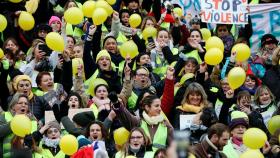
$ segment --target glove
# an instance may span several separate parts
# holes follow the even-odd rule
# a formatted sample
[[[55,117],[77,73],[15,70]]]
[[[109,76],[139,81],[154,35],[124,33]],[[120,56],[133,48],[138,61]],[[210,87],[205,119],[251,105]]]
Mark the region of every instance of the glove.
[[[24,146],[26,146],[31,149],[32,147],[33,142],[33,138],[31,134],[30,135],[26,135],[24,138]]]
[[[69,106],[67,105],[67,101],[65,100],[61,102],[60,107],[58,104],[54,104],[52,108],[52,109],[54,113],[54,115],[56,119],[59,123],[61,122],[61,118],[68,115]]]

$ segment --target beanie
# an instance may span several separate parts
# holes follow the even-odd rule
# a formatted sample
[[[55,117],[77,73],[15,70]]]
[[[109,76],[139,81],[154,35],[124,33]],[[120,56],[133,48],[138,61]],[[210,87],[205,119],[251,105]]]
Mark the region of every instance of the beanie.
[[[236,118],[238,119],[234,119],[230,122],[229,126],[230,130],[233,130],[236,126],[240,125],[244,125],[247,129],[249,125],[247,121],[243,118]]]
[[[103,56],[104,56],[108,57],[111,62],[111,57],[107,50],[104,49],[102,50],[97,54],[96,59],[96,63],[97,63],[99,59]]]
[[[50,19],[48,24],[49,24],[50,27],[52,23],[56,21],[57,21],[61,24],[59,25],[62,26],[62,23],[59,17],[55,16],[52,16]]]
[[[240,118],[248,119],[248,117],[246,113],[239,111],[233,111],[231,114],[231,120],[237,119]]]
[[[29,81],[32,86],[32,81],[30,77],[27,75],[19,75],[17,76],[16,76],[13,82],[13,86],[16,91],[17,89],[18,83],[23,80],[25,80]]]
[[[77,137],[78,143],[78,147],[79,149],[84,146],[90,145],[91,143],[87,138],[86,139],[84,135],[81,135]]]
[[[75,115],[74,114],[73,121],[84,128],[88,126],[90,123],[91,122],[95,120],[95,119],[94,115],[92,111],[88,111],[86,112],[82,112]]]
[[[56,121],[52,121],[48,123],[50,129],[51,128],[55,128],[59,130],[60,132],[61,130],[60,124]]]

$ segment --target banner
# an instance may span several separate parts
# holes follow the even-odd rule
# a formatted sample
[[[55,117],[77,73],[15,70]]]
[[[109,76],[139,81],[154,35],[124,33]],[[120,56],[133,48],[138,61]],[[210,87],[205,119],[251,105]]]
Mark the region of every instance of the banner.
[[[253,35],[250,37],[251,49],[252,53],[256,53],[260,47],[261,45],[261,37],[265,34],[269,33],[274,35],[279,41],[280,39],[280,3],[272,3],[270,4],[264,4],[250,5],[250,15],[252,22]]]
[[[201,0],[201,18],[203,22],[210,23],[230,24],[246,24],[248,21],[248,12],[246,8],[247,6],[247,0]]]

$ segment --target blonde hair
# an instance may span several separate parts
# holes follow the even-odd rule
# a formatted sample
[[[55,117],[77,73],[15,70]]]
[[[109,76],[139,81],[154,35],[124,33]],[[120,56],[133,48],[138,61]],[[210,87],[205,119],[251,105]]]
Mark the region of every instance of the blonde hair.
[[[261,105],[260,101],[259,100],[261,93],[265,90],[267,90],[271,97],[271,99],[272,103],[275,99],[275,96],[273,95],[271,91],[267,86],[263,85],[262,85],[260,86],[256,89],[256,91],[254,97],[254,101],[257,106]]]
[[[273,51],[272,58],[272,65],[279,65],[280,55],[280,47],[278,47]]]
[[[188,98],[191,92],[192,93],[197,93],[201,95],[202,99],[201,103],[205,106],[203,107],[208,107],[209,101],[208,103],[207,96],[207,95],[204,89],[199,83],[194,82],[190,84],[189,85],[186,90],[182,101],[181,103],[182,105],[186,103],[190,104],[189,103],[189,102]]]

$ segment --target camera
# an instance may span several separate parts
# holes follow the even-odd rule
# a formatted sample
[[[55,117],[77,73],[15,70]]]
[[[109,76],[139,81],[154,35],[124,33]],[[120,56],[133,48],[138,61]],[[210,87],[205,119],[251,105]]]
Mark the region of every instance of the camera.
[[[50,56],[52,52],[52,50],[45,44],[40,44],[38,47],[38,48],[41,52],[45,52],[45,56]]]

